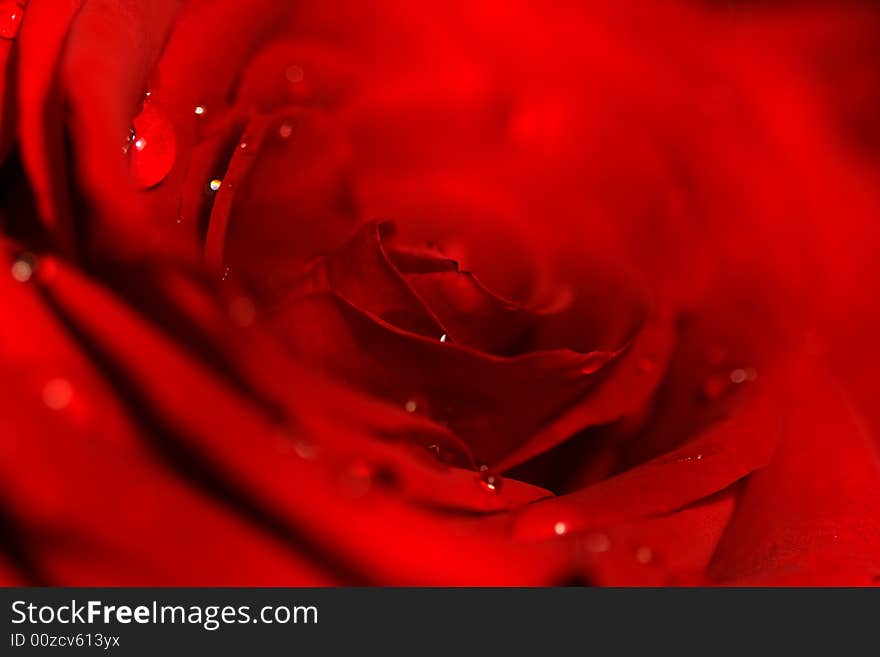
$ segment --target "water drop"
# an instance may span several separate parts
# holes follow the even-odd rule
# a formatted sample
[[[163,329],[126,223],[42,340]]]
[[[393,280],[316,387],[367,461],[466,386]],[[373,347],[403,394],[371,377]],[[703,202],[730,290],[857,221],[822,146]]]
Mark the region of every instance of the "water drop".
[[[293,133],[293,124],[289,122],[283,122],[280,127],[278,131],[279,135],[282,139],[286,139],[290,138]]]
[[[441,335],[440,340],[441,343],[445,343],[446,342],[448,338],[447,334],[443,333],[445,334]]]
[[[30,280],[34,272],[36,262],[34,257],[29,254],[23,254],[16,259],[11,268],[11,274],[13,279],[18,282],[24,283]]]
[[[559,536],[562,536],[566,534],[568,530],[568,528],[565,522],[559,521],[554,524],[554,533]]]
[[[205,115],[207,111],[206,107],[202,105],[199,105],[195,107],[194,112],[197,116],[203,116]]]
[[[248,147],[248,143],[246,142],[242,142],[239,144],[239,148],[242,150],[246,150]]]
[[[16,38],[20,29],[24,14],[25,9],[21,2],[11,1],[0,2],[0,38],[11,40]]]
[[[221,275],[221,280],[223,281],[227,280],[230,274],[230,269],[229,267],[225,267]]]
[[[746,381],[747,377],[746,373],[744,369],[739,368],[734,370],[730,373],[730,379],[732,383],[736,384],[740,384]]]
[[[410,399],[405,403],[404,408],[408,413],[415,413],[418,408],[418,403],[414,400]]]
[[[483,471],[477,480],[484,489],[494,494],[498,494],[502,487],[502,481],[501,477],[488,471]]]
[[[653,552],[650,547],[645,546],[641,546],[636,550],[635,554],[635,558],[638,563],[642,564],[646,564],[650,563],[653,559]]]
[[[211,192],[216,192],[220,189],[222,185],[222,181],[219,179],[212,179],[209,183],[208,187]]]
[[[440,454],[441,450],[439,445],[435,444],[431,444],[426,446],[427,449],[432,452],[439,458]]]
[[[52,410],[59,411],[67,407],[71,402],[73,395],[73,388],[68,380],[61,378],[53,378],[44,385],[42,396],[44,404]]]
[[[125,140],[123,141],[122,152],[127,155],[131,149],[133,143],[136,141],[137,137],[136,132],[133,127],[131,127]]]
[[[165,114],[154,102],[145,101],[139,115],[135,117],[129,137],[134,137],[128,145],[130,175],[139,189],[149,189],[161,183],[167,176],[173,167],[176,157],[176,138],[172,124]]]

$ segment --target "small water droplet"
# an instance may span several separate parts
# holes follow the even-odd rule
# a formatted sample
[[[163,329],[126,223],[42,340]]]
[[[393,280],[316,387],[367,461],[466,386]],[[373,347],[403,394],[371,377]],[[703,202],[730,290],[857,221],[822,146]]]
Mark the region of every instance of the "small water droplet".
[[[410,399],[405,403],[404,408],[408,413],[415,413],[418,408],[418,403],[414,400]]]
[[[194,110],[194,113],[198,116],[203,116],[207,113],[207,108],[203,105],[197,105]]]
[[[500,476],[488,471],[484,471],[478,476],[478,481],[484,489],[494,494],[499,493],[502,487],[502,480]]]
[[[559,521],[554,524],[554,533],[559,536],[562,536],[566,534],[568,530],[568,527],[565,522]]]
[[[24,283],[30,280],[34,272],[36,261],[34,257],[30,254],[22,254],[16,259],[11,268],[11,274],[13,279],[18,282]]]
[[[246,142],[242,142],[239,144],[239,148],[242,150],[246,150],[248,147],[248,143]]]
[[[441,343],[445,343],[446,342],[448,338],[447,334],[443,333],[445,334],[441,335],[440,340]]]
[[[440,454],[441,450],[439,445],[435,444],[431,444],[426,446],[426,450],[427,449],[432,452],[439,458]]]
[[[178,216],[176,220],[177,225],[178,224],[180,224],[183,222],[183,218],[182,216]]]
[[[136,141],[137,137],[136,133],[133,127],[130,127],[127,135],[125,140],[123,141],[122,152],[127,155],[131,149],[133,143]]]
[[[12,1],[0,2],[0,38],[11,40],[16,38],[19,32],[24,15],[25,8],[21,2]]]
[[[208,188],[210,192],[217,192],[222,186],[222,181],[219,179],[213,179],[208,183]]]
[[[481,472],[485,472],[489,469],[488,465],[484,464],[479,464],[478,466],[478,470]]]
[[[173,167],[176,157],[176,139],[173,126],[165,114],[154,102],[145,101],[139,115],[135,117],[129,137],[135,136],[128,149],[130,174],[138,188],[146,189],[156,186],[165,179]]]
[[[42,395],[44,404],[52,410],[59,411],[65,409],[71,402],[73,395],[73,388],[70,382],[63,378],[53,378],[45,384]]]
[[[305,73],[302,67],[297,65],[290,65],[286,70],[286,77],[289,82],[294,83],[298,83],[302,81],[305,77]]]
[[[287,139],[291,137],[293,133],[293,124],[289,122],[285,122],[280,125],[278,130],[279,136],[283,139]]]
[[[645,546],[641,546],[636,550],[635,554],[635,558],[638,563],[642,564],[646,564],[650,563],[653,559],[653,552],[650,547]]]
[[[590,374],[594,373],[603,367],[609,360],[609,355],[607,352],[599,351],[595,351],[585,355],[581,365],[581,374]]]
[[[585,537],[583,544],[588,551],[595,553],[602,553],[606,552],[610,549],[611,545],[610,539],[605,533],[592,533]]]
[[[747,377],[746,373],[744,369],[739,368],[734,370],[730,373],[730,379],[732,383],[736,384],[740,384],[746,381]]]
[[[221,275],[221,280],[223,281],[227,280],[230,274],[230,268],[225,266],[224,270]]]

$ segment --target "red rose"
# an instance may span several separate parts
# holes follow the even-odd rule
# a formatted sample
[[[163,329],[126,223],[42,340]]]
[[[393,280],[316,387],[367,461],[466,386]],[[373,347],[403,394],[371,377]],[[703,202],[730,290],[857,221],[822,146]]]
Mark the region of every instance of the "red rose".
[[[0,20],[0,222],[8,275],[0,278],[0,364],[5,405],[0,417],[0,578],[7,583],[88,584],[871,584],[880,574],[880,468],[872,407],[858,408],[875,394],[873,333],[880,315],[869,303],[877,239],[876,98],[859,90],[877,80],[862,63],[878,57],[869,8],[850,3],[768,10],[648,2],[636,9],[602,3],[457,2],[430,9],[420,3],[32,0],[4,3]],[[829,74],[818,62],[835,61],[841,74]]]

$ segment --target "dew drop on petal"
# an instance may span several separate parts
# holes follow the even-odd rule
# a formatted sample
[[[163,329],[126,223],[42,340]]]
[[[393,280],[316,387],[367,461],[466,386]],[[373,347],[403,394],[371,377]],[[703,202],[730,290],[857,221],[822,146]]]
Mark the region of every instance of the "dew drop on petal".
[[[589,552],[598,553],[608,552],[611,546],[610,538],[604,533],[591,533],[584,538],[583,545]]]
[[[278,132],[279,136],[283,139],[287,139],[291,137],[293,133],[293,124],[289,122],[285,122],[280,125]]]
[[[63,378],[53,378],[45,384],[42,395],[44,404],[51,410],[59,411],[65,409],[70,403],[73,396],[73,388],[69,381]]]
[[[137,139],[136,133],[133,127],[130,127],[124,142],[123,140],[122,152],[127,155],[130,151],[134,143]]]
[[[562,536],[566,534],[568,530],[568,528],[565,522],[559,521],[554,524],[554,533],[559,536]]]
[[[448,337],[447,334],[444,333],[440,338],[440,342],[443,343],[447,342]]]
[[[478,481],[482,488],[494,494],[499,493],[502,487],[502,481],[501,477],[488,471],[484,471],[478,476]]]
[[[209,182],[208,189],[212,192],[217,192],[222,186],[222,180],[214,178]]]
[[[194,113],[198,116],[203,116],[206,114],[207,110],[205,106],[201,105],[197,105],[194,110]]]
[[[24,283],[30,280],[33,274],[36,263],[34,257],[28,254],[23,254],[16,259],[11,268],[11,274],[13,279],[18,282]]]
[[[410,399],[405,403],[404,408],[408,413],[415,413],[418,408],[418,403],[414,400]]]
[[[653,559],[653,552],[650,547],[645,546],[641,546],[636,550],[635,554],[635,558],[638,563],[642,564],[646,564],[650,563]]]
[[[734,370],[730,373],[730,381],[735,384],[741,384],[747,380],[747,375],[744,369],[739,368]]]
[[[149,189],[161,183],[169,174],[175,162],[176,156],[176,138],[172,124],[165,114],[154,102],[145,101],[139,115],[134,119],[131,136],[135,137],[128,152],[130,173],[135,185],[141,189]]]
[[[21,2],[7,0],[0,3],[0,38],[10,40],[16,38],[19,32],[24,15],[25,8]]]

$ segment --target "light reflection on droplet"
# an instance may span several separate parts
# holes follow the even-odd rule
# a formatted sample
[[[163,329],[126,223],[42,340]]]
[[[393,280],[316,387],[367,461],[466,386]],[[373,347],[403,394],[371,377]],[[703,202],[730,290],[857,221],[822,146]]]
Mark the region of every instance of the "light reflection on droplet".
[[[559,536],[567,534],[568,528],[565,522],[560,521],[555,523],[554,528],[554,533]]]
[[[242,142],[239,144],[239,148],[242,150],[246,150],[248,147],[248,143],[246,142]]]
[[[19,32],[23,18],[25,9],[22,2],[9,1],[0,3],[0,38],[11,40],[16,38]]]
[[[52,410],[57,411],[65,409],[71,402],[73,395],[73,388],[70,382],[63,378],[53,378],[46,383],[43,389],[42,396],[44,404]]]
[[[445,343],[446,342],[448,338],[447,334],[443,333],[445,334],[441,335],[440,340],[441,343]]]
[[[417,402],[414,400],[409,400],[404,404],[404,409],[409,413],[413,413],[417,410],[418,406]]]
[[[148,189],[156,186],[166,178],[175,164],[176,156],[176,138],[173,125],[158,104],[150,100],[145,100],[139,114],[133,119],[129,139],[135,138],[123,147],[123,151],[129,155],[129,168],[134,183],[141,189]]]
[[[205,115],[207,111],[206,107],[202,105],[199,105],[195,107],[194,112],[197,116],[201,116]]]
[[[220,189],[222,185],[222,181],[219,179],[212,179],[209,183],[209,191],[215,192]]]
[[[289,122],[283,122],[279,128],[278,132],[280,137],[284,139],[290,138],[293,133],[293,125]]]
[[[226,281],[229,277],[230,273],[230,269],[229,267],[225,267],[221,275],[221,279],[222,281]]]
[[[485,471],[480,474],[478,480],[481,486],[486,490],[494,494],[499,493],[502,487],[502,481],[501,477],[488,471]]]

